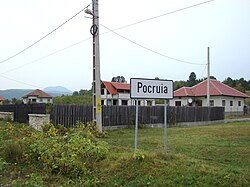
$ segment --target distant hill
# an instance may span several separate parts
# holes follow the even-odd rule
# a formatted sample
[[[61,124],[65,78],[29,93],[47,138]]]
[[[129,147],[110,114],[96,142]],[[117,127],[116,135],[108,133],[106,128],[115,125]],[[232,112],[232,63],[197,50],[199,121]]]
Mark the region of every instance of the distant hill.
[[[54,87],[47,87],[43,89],[43,91],[53,96],[69,95],[72,95],[73,92],[70,90],[64,87],[60,86],[56,86]]]
[[[4,97],[6,99],[10,100],[14,98],[15,98],[19,100],[23,98],[21,97],[27,94],[32,91],[34,90],[30,89],[8,89],[6,90],[0,90],[0,95]],[[43,91],[44,91],[52,96],[56,96],[67,95],[72,95],[73,92],[69,90],[66,88],[59,86],[55,86],[57,87],[48,87],[43,89]]]
[[[4,97],[4,99],[12,100],[13,98],[20,99],[25,95],[32,91],[33,90],[27,89],[9,89],[5,90],[0,90],[0,95]]]

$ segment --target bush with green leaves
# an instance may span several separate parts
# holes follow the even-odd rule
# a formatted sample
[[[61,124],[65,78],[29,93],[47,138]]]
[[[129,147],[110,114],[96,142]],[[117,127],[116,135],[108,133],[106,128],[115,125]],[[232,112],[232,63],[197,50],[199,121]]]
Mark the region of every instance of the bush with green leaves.
[[[0,157],[0,172],[4,171],[4,170],[7,166],[8,164],[4,159]]]
[[[91,172],[91,168],[92,164],[105,158],[108,152],[108,146],[106,142],[100,141],[93,136],[93,133],[89,130],[86,131],[86,126],[82,126],[72,130],[74,132],[66,133],[63,135],[58,134],[59,130],[51,124],[47,131],[40,134],[36,134],[35,141],[31,143],[30,148],[29,157],[41,163],[43,168],[49,173],[54,174],[61,174],[66,176],[70,178],[78,178],[82,176],[89,176]]]
[[[27,125],[22,126],[18,128],[11,124],[9,122],[5,128],[0,128],[0,152],[1,150],[0,158],[4,158],[0,162],[0,166],[2,169],[6,167],[8,163],[15,165],[16,164],[26,164],[36,167],[36,170],[49,175],[60,175],[64,177],[66,181],[72,185],[80,184],[84,186],[90,186],[98,184],[99,179],[91,177],[92,168],[95,163],[105,159],[109,151],[108,145],[105,141],[101,141],[95,136],[101,136],[94,124],[86,124],[88,125],[78,124],[78,128],[68,129],[61,126],[56,127],[52,124],[45,126],[42,132],[35,131]],[[19,183],[23,185],[30,185],[42,183],[43,179],[40,175],[34,174],[29,178],[28,183],[14,179],[13,183]]]
[[[1,127],[0,130],[0,157],[2,157],[6,162],[11,163],[23,162],[25,158],[25,153],[28,152],[29,147],[30,143],[30,138],[31,138],[34,131],[30,126],[24,125],[15,126],[11,123],[7,122],[5,127]]]

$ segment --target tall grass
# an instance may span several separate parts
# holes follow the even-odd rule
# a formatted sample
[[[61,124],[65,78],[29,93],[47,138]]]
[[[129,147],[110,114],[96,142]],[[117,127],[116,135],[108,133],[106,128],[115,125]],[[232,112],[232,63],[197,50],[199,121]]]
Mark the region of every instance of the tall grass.
[[[17,181],[27,181],[27,185],[48,186],[46,185],[63,186],[89,186],[93,185],[96,186],[244,186],[250,186],[250,122],[239,122],[236,123],[187,128],[169,128],[167,135],[167,157],[164,156],[164,134],[163,129],[152,129],[144,128],[139,130],[138,146],[139,150],[137,155],[134,155],[134,129],[120,129],[107,132],[109,137],[98,139],[109,143],[109,151],[103,159],[97,162],[89,160],[87,164],[89,170],[87,179],[78,184],[76,180],[87,178],[85,174],[81,175],[76,178],[67,179],[60,172],[47,174],[39,162],[21,163],[19,161],[25,160],[20,152],[27,149],[27,145],[16,152],[12,162],[5,157],[0,159],[0,186],[18,186]],[[6,141],[11,141],[18,142],[18,139],[26,138],[32,134],[37,133],[32,130],[22,127],[12,129],[3,122],[0,122],[0,129],[3,130],[9,129],[16,137],[11,140],[1,131],[0,143],[2,144]],[[73,133],[73,130],[66,133]],[[72,150],[76,149],[72,146]],[[16,134],[17,130],[20,133]]]

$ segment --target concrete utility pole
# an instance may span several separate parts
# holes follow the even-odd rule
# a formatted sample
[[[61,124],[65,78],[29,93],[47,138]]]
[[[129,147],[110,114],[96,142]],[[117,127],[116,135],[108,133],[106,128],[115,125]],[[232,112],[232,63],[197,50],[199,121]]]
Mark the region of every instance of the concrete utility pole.
[[[207,106],[210,106],[210,49],[208,46],[207,51]]]
[[[93,25],[92,25],[91,29],[91,33],[93,36],[93,83],[92,87],[93,91],[93,120],[96,124],[98,128],[99,132],[102,132],[102,114],[101,95],[101,90],[100,61],[99,39],[99,15],[98,0],[92,0]]]

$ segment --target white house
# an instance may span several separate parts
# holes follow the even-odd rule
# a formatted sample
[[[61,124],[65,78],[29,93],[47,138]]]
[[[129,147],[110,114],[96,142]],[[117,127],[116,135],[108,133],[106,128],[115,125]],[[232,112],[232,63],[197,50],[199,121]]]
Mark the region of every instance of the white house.
[[[53,97],[46,93],[41,90],[37,89],[33,91],[22,97],[23,101],[24,104],[31,103],[53,103]]]
[[[102,86],[101,93],[102,105],[126,105],[130,106],[131,105],[135,105],[135,100],[130,98],[130,84],[124,83],[112,82],[102,81],[102,83],[101,88]],[[142,100],[139,100],[138,103],[139,105],[144,106],[153,106],[155,105],[155,101],[154,99],[150,99],[144,100],[146,99]]]
[[[243,110],[245,102],[245,98],[249,98],[249,96],[241,92],[222,83],[216,80],[212,79],[211,81],[210,79],[210,106],[221,106],[225,107],[225,112],[243,112]],[[204,81],[192,87],[183,87],[175,91],[174,92],[174,99],[170,100],[170,106],[207,106],[207,80],[204,80]]]

